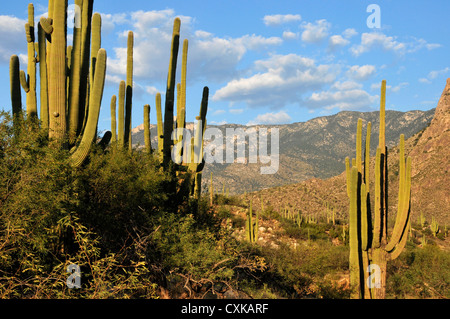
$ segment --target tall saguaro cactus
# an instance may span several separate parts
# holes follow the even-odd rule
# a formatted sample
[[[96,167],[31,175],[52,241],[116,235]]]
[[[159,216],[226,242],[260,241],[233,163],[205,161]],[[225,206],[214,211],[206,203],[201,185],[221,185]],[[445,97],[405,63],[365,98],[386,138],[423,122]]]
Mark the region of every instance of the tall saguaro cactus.
[[[404,134],[400,135],[399,156],[399,186],[397,212],[396,220],[392,231],[391,238],[387,238],[388,233],[387,216],[387,201],[388,197],[387,186],[387,152],[385,142],[385,105],[386,81],[382,81],[381,90],[379,142],[376,155],[374,171],[375,175],[374,188],[374,224],[372,228],[370,197],[370,172],[369,168],[370,156],[370,123],[368,123],[364,159],[364,170],[362,166],[362,120],[358,120],[356,159],[351,168],[349,158],[346,159],[347,180],[347,187],[350,204],[349,209],[350,263],[350,282],[352,289],[352,298],[379,299],[385,298],[386,276],[387,261],[397,258],[405,247],[410,219],[411,164],[411,157],[405,158]]]
[[[25,30],[27,41],[28,62],[27,67],[27,74],[26,81],[22,82],[24,90],[26,91],[26,97],[27,115],[30,117],[36,117],[37,115],[36,83],[36,64],[37,60],[36,56],[35,37],[34,7],[31,3],[28,6],[28,21],[25,25]]]
[[[163,163],[164,167],[168,166],[171,159],[172,136],[174,111],[175,87],[175,81],[177,61],[179,48],[180,28],[181,21],[178,17],[174,21],[172,40],[169,68],[167,80],[166,96],[165,105],[164,122],[163,155]]]

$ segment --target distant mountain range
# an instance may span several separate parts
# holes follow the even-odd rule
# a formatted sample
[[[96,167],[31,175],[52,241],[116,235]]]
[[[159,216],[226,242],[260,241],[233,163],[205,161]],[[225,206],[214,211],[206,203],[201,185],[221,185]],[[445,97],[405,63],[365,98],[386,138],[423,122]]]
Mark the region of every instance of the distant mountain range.
[[[356,141],[356,127],[358,118],[363,118],[363,126],[368,122],[372,122],[372,141],[378,140],[379,112],[365,112],[343,111],[334,115],[315,118],[308,121],[282,125],[263,125],[251,126],[258,131],[262,128],[279,128],[279,168],[277,173],[272,175],[261,175],[260,168],[269,164],[256,163],[206,164],[203,173],[204,192],[210,180],[210,173],[213,172],[213,184],[216,189],[222,190],[224,185],[228,188],[231,194],[236,194],[268,188],[301,182],[313,178],[325,179],[341,174],[345,168],[345,157],[353,155]],[[392,147],[398,144],[400,134],[405,134],[406,139],[428,126],[433,118],[436,109],[432,109],[428,111],[410,111],[406,112],[392,111],[386,110],[386,142],[388,147]],[[133,129],[132,141],[135,146],[144,145],[143,124]],[[250,128],[244,125],[226,124],[218,126],[207,126],[218,128],[225,136],[226,128]],[[157,145],[156,126],[152,124],[151,129],[152,145],[154,149]],[[371,143],[371,150],[374,155],[377,143]],[[187,128],[192,129],[193,123],[188,123]]]

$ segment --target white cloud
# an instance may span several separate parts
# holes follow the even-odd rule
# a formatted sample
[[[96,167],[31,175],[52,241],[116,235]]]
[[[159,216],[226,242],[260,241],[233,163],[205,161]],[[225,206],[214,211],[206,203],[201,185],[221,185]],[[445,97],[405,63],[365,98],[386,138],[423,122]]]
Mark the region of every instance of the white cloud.
[[[339,81],[335,81],[331,87],[337,90],[349,90],[362,88],[362,84],[358,83],[354,81],[345,81],[343,82]]]
[[[152,95],[156,95],[158,92],[162,92],[155,87],[151,86],[146,86],[145,89],[146,92]]]
[[[27,21],[18,18],[13,16],[0,15],[0,63],[9,63],[11,55],[15,54],[19,56],[21,52],[22,53],[26,52],[26,45],[25,30],[24,26]]]
[[[198,31],[195,31],[194,35],[198,38],[202,39],[206,38],[210,38],[213,34],[209,32],[201,30],[196,30]]]
[[[276,113],[271,113],[259,114],[255,119],[248,122],[247,125],[248,126],[262,124],[260,125],[280,124],[284,124],[288,123],[293,119],[284,111],[280,111]]]
[[[244,109],[231,109],[228,111],[232,114],[242,114],[244,111]]]
[[[376,100],[378,96],[372,96],[365,91],[361,89],[349,89],[351,90],[334,91],[330,91],[314,92],[306,102],[305,100],[305,105],[309,108],[313,109],[324,108],[327,110],[335,109],[344,110],[367,110]]]
[[[358,33],[355,29],[351,28],[349,28],[345,30],[344,31],[342,34],[345,38],[349,39],[350,38],[357,35]]]
[[[236,67],[246,53],[250,50],[262,50],[272,46],[279,45],[284,41],[278,37],[265,37],[258,35],[244,35],[238,38],[221,38],[203,30],[193,30],[192,22],[194,18],[179,15],[181,22],[180,53],[183,39],[189,39],[188,70],[189,81],[207,78],[210,81],[221,81],[228,80],[237,75]],[[176,17],[173,9],[157,11],[138,11],[130,14],[130,21],[133,21],[133,29],[135,38],[134,53],[135,77],[151,81],[159,81],[166,78],[168,67],[173,25],[173,21]],[[126,40],[127,31],[119,35],[123,46],[114,48],[114,55],[108,59],[108,73],[124,75],[126,71],[126,59],[127,55]]]
[[[331,25],[331,24],[324,19],[320,19],[322,20],[318,20],[314,23],[308,23],[301,25],[304,30],[302,33],[302,39],[304,42],[311,43],[316,43],[321,41],[328,36],[328,30],[330,29]]]
[[[447,73],[450,71],[450,68],[448,67],[445,68],[440,70],[438,70],[429,72],[428,77],[430,79],[434,79],[438,77],[439,75]]]
[[[300,34],[289,31],[284,31],[282,36],[284,40],[285,39],[288,40],[297,39],[299,35]]]
[[[370,51],[373,49],[381,49],[385,51],[391,51],[401,55],[407,53],[412,53],[424,48],[431,50],[441,47],[441,44],[433,44],[427,43],[425,39],[412,38],[412,40],[408,42],[401,42],[396,39],[396,37],[388,36],[380,32],[374,32],[370,33],[363,33],[361,37],[361,43],[352,47],[350,51],[354,56],[358,56],[362,54]]]
[[[283,106],[289,103],[298,103],[301,94],[309,90],[320,89],[323,85],[331,83],[335,80],[337,73],[334,67],[329,65],[316,65],[314,60],[294,54],[286,55],[275,55],[266,60],[259,60],[255,62],[255,70],[257,73],[247,78],[241,78],[230,81],[227,85],[216,91],[212,98],[213,101],[217,101],[224,100],[232,102],[239,101],[244,101],[250,106],[255,106],[268,105],[274,107],[278,107]]]
[[[376,72],[376,70],[375,66],[371,65],[365,65],[361,66],[356,65],[349,67],[349,69],[346,73],[347,76],[355,80],[361,81],[365,81],[366,80]]]
[[[425,78],[419,78],[419,80],[418,81],[422,83],[430,84],[433,83],[429,80]]]
[[[432,82],[432,80],[436,79],[438,76],[443,75],[450,72],[450,67],[447,67],[440,70],[434,70],[429,72],[426,78],[420,78],[418,81],[422,83],[431,84]]]
[[[374,48],[381,48],[384,50],[389,51],[400,52],[407,48],[405,44],[397,41],[392,37],[387,36],[382,33],[375,32],[371,33],[363,33],[361,37],[361,43],[352,47],[351,52],[353,55],[358,56],[369,51]]]
[[[103,13],[101,14],[102,20],[102,34],[104,35],[108,34],[113,31],[116,25],[121,24],[129,23],[129,21],[127,18],[127,14],[125,13],[113,14],[107,14]]]
[[[333,51],[341,47],[348,45],[350,42],[349,40],[345,39],[340,35],[334,35],[329,38],[328,49],[329,51]]]
[[[300,21],[302,17],[298,14],[292,15],[294,14],[287,14],[285,15],[277,14],[275,15],[268,15],[264,16],[263,20],[265,25],[269,26],[273,26],[291,22]]]
[[[215,111],[214,110],[213,115],[220,115],[226,113],[226,111],[222,109],[220,109]]]

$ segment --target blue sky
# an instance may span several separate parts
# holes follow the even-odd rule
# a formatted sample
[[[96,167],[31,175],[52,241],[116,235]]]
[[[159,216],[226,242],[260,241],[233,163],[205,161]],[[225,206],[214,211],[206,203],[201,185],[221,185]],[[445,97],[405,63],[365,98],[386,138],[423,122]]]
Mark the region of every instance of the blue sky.
[[[207,123],[271,124],[301,122],[318,116],[334,114],[342,110],[371,111],[379,108],[379,88],[382,78],[387,80],[387,108],[400,111],[415,110],[427,110],[435,107],[445,84],[445,79],[450,76],[450,30],[448,24],[448,14],[450,7],[448,0],[418,1],[390,0],[376,1],[348,0],[286,1],[282,0],[272,1],[225,0],[201,1],[95,0],[94,11],[103,14],[102,45],[108,52],[107,78],[99,124],[101,131],[110,127],[109,103],[112,95],[117,94],[120,80],[125,80],[126,33],[131,29],[135,34],[135,93],[133,103],[133,127],[142,124],[143,104],[151,104],[151,122],[155,123],[156,113],[153,106],[156,92],[165,93],[170,45],[171,28],[175,17],[181,17],[181,39],[189,39],[187,87],[187,115],[190,122],[198,115],[203,85],[211,88]],[[26,57],[26,41],[24,28],[29,0],[15,0],[2,3],[0,14],[0,108],[10,110],[8,63],[11,53]],[[379,5],[381,28],[369,28],[366,21],[372,12],[366,12],[367,6],[372,3]],[[47,13],[47,0],[35,0],[36,19]],[[22,58],[21,68],[26,69],[26,60]]]

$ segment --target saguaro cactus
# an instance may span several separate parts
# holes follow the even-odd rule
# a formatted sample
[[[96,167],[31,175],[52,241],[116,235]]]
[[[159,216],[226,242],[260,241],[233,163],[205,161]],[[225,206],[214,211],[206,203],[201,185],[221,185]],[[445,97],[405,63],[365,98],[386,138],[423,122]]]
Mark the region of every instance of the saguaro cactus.
[[[387,261],[397,258],[405,246],[407,237],[407,231],[410,220],[411,163],[410,156],[405,162],[404,135],[400,135],[399,174],[399,185],[397,215],[391,237],[388,241],[387,234],[387,152],[385,144],[385,104],[386,82],[383,80],[381,88],[380,119],[380,126],[379,145],[377,150],[375,162],[374,201],[374,211],[375,215],[373,229],[371,223],[371,215],[369,183],[370,141],[370,123],[368,124],[366,142],[366,148],[364,160],[364,171],[362,167],[362,120],[358,120],[356,160],[351,168],[349,158],[346,159],[347,175],[347,186],[350,203],[349,211],[350,269],[350,283],[353,290],[352,298],[381,299],[385,297],[386,274]],[[372,276],[368,273],[375,269],[375,283],[372,282]]]
[[[246,226],[246,237],[249,242],[253,243],[257,242],[258,238],[259,224],[259,211],[257,211],[257,214],[255,220],[253,220],[253,216],[252,201],[250,201],[249,210],[248,210]]]
[[[10,60],[10,81],[11,99],[13,115],[14,118],[20,114],[22,110],[22,103],[20,85],[20,64],[19,59],[17,55],[13,55]]]

